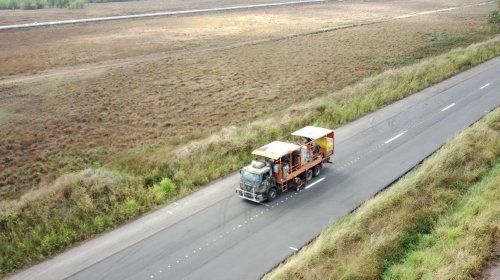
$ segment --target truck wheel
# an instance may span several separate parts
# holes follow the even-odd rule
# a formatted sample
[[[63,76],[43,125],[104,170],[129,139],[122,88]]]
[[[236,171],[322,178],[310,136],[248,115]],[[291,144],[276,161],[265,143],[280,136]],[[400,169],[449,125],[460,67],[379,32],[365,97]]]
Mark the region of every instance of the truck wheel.
[[[313,171],[311,170],[307,170],[306,173],[306,182],[311,181],[313,177]]]
[[[268,201],[271,202],[277,197],[277,192],[276,188],[272,187],[274,188],[269,189],[267,196]]]
[[[315,177],[319,176],[321,172],[321,167],[319,163],[318,165],[314,166],[313,169],[313,177]]]

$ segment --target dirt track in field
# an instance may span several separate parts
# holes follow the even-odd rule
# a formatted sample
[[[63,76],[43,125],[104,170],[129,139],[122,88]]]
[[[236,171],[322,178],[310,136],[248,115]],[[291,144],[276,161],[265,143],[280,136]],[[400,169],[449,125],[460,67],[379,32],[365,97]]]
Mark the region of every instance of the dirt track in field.
[[[34,70],[46,75],[52,70],[54,74],[29,83],[0,84],[0,166],[0,197],[15,197],[45,180],[49,182],[59,174],[90,165],[92,161],[108,162],[118,153],[167,144],[176,145],[228,126],[246,122],[283,108],[390,68],[410,63],[457,46],[466,45],[492,36],[484,18],[492,8],[493,4],[332,31],[306,35],[315,31],[351,22],[354,15],[362,21],[395,17],[394,13],[408,14],[442,7],[428,1],[407,1],[407,6],[388,2],[348,4],[341,9],[338,4],[303,6],[299,9],[291,7],[267,11],[166,19],[57,28],[52,30],[11,32],[7,41],[0,42],[0,72],[5,81]],[[25,42],[23,47],[15,47],[17,42]],[[297,32],[304,35],[286,37]],[[60,79],[60,74],[72,74]],[[95,62],[107,60],[101,64]]]

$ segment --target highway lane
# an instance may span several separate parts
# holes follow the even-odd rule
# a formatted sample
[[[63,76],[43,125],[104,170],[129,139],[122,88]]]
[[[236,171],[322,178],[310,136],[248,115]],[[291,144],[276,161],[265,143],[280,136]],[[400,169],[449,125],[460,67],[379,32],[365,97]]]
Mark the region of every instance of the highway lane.
[[[337,143],[333,164],[323,170],[322,174],[307,189],[297,192],[291,190],[280,196],[274,202],[261,205],[241,200],[235,195],[225,199],[71,276],[70,279],[251,279],[257,278],[313,239],[323,229],[399,178],[437,149],[453,136],[500,104],[500,58],[495,58],[489,66],[474,76],[420,102],[388,119]]]

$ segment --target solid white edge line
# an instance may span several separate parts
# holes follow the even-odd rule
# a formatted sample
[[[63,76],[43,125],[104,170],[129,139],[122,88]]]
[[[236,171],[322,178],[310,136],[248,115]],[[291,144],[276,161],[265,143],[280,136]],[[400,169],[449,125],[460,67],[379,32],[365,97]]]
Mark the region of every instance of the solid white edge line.
[[[406,131],[404,131],[402,132],[390,139],[386,141],[385,140],[385,144],[387,144],[391,142],[400,137],[406,133]]]
[[[441,110],[442,112],[447,110],[455,105],[455,103],[453,103],[449,105]]]
[[[294,247],[289,247],[291,250],[298,251],[298,249]]]
[[[480,86],[480,90],[481,90],[489,86],[491,84],[489,83],[486,84],[481,87]]]
[[[311,187],[324,180],[326,178],[324,177],[320,179],[309,185],[305,187],[305,189],[309,189]]]

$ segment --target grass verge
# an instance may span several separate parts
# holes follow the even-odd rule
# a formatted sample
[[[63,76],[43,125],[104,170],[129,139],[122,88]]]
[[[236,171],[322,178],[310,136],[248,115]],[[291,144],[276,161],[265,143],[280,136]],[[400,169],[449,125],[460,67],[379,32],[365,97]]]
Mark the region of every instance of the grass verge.
[[[280,138],[297,128],[310,124],[329,127],[335,127],[349,122],[462,71],[494,57],[500,55],[500,41],[498,37],[487,42],[455,50],[415,65],[387,72],[358,84],[269,116],[265,121],[254,122],[245,126],[227,128],[203,141],[194,142],[180,149],[164,146],[147,155],[142,151],[120,159],[121,165],[102,168],[97,164],[94,168],[75,173],[64,175],[49,186],[43,186],[37,191],[29,192],[18,200],[1,202],[0,207],[0,276],[37,262],[78,242],[110,229],[155,207],[186,195],[201,185],[238,169],[250,160],[250,152],[256,147],[272,140]],[[126,169],[133,165],[135,169]]]
[[[401,261],[389,267],[384,274],[383,278],[393,279],[466,279],[470,276],[479,274],[483,266],[484,261],[491,253],[491,247],[500,232],[500,208],[497,204],[500,200],[500,165],[499,161],[487,175],[477,184],[473,186],[457,205],[439,219],[432,233],[419,235],[415,247],[411,249]]]
[[[384,192],[369,200],[356,210],[328,228],[309,245],[264,277],[270,279],[414,279],[426,276],[430,279],[464,279],[469,277],[480,268],[492,247],[492,238],[499,233],[498,222],[499,205],[494,203],[498,200],[499,191],[498,186],[500,166],[500,108],[497,109],[450,141],[422,164]]]

